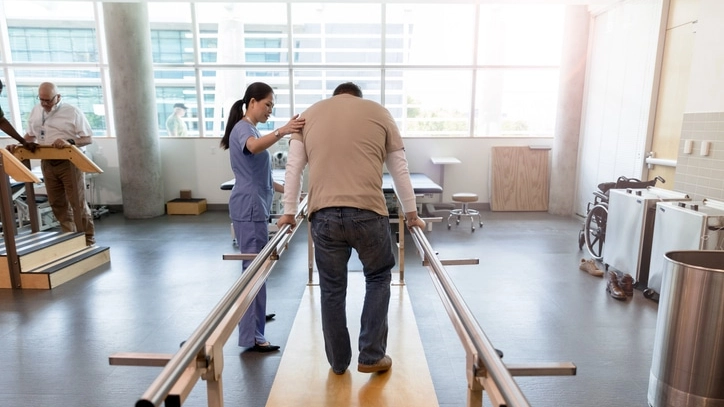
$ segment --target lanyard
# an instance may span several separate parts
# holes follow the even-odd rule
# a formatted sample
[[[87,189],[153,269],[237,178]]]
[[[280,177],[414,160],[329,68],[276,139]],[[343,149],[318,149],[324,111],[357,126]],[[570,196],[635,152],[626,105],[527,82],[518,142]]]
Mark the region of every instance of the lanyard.
[[[41,119],[42,119],[40,133],[40,140],[41,144],[46,142],[45,141],[45,124],[47,119],[54,115],[60,103],[57,103],[46,116],[46,112],[43,108],[41,114],[42,112]]]
[[[42,111],[42,126],[44,126],[47,119],[51,117],[50,116],[54,115],[58,108],[60,104],[60,102],[54,106],[52,107],[50,113],[49,111],[46,118],[46,112],[43,108]]]

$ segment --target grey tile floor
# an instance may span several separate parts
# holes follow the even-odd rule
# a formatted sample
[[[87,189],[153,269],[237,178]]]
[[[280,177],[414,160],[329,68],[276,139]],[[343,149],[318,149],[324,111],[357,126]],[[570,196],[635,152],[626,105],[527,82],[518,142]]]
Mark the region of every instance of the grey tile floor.
[[[147,220],[128,220],[116,213],[96,221],[98,244],[111,246],[111,263],[49,291],[0,289],[0,365],[4,371],[0,383],[0,406],[133,406],[161,370],[157,368],[110,366],[107,357],[115,352],[153,352],[174,353],[240,275],[240,263],[222,260],[222,254],[233,253],[227,212],[208,212],[198,216],[164,216]],[[427,237],[442,259],[479,257],[480,265],[450,266],[446,269],[493,345],[505,352],[504,362],[519,363],[571,361],[578,366],[578,375],[570,377],[528,377],[516,379],[532,406],[606,406],[613,407],[646,406],[657,306],[638,292],[625,302],[612,299],[605,291],[605,281],[578,270],[578,262],[588,254],[577,249],[578,220],[541,213],[515,213],[483,212],[485,226],[472,234],[466,224],[448,231],[445,224],[436,224]],[[447,407],[466,405],[465,355],[426,270],[409,243],[406,258],[406,281],[440,405]],[[278,315],[267,327],[267,337],[284,348],[306,283],[306,233],[300,231],[268,279],[268,311]],[[227,406],[263,407],[282,354],[264,355],[239,351],[234,334],[225,348],[224,390]],[[206,406],[203,383],[191,395],[186,406]]]

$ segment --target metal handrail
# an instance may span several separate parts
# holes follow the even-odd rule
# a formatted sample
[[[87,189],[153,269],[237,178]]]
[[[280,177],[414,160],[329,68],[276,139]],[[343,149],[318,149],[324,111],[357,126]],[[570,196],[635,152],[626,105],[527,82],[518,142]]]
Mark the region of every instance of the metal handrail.
[[[508,407],[526,407],[530,405],[510,373],[498,355],[495,349],[468,308],[424,234],[422,229],[418,227],[412,227],[410,231],[414,242],[423,260],[427,261],[429,269],[436,285],[441,291],[440,295],[459,334],[465,337],[464,342],[469,342],[474,349],[473,359],[476,371],[473,375],[477,377],[488,375]]]
[[[137,407],[144,407],[159,406],[169,394],[175,384],[181,377],[188,366],[197,359],[205,349],[205,343],[217,328],[240,296],[247,288],[252,286],[262,277],[259,272],[263,264],[276,252],[278,247],[286,240],[290,239],[291,225],[284,225],[269,241],[214,308],[168,362],[162,371],[156,378],[135,405]],[[296,215],[296,219],[301,219],[307,211],[307,199],[305,198],[300,205]]]
[[[444,262],[438,258],[420,227],[412,227],[410,231],[415,245],[430,273],[436,289],[466,352],[466,365],[469,391],[468,406],[482,406],[482,390],[486,390],[493,405],[501,407],[530,407],[529,403],[513,378],[514,375],[575,375],[576,366],[570,363],[533,366],[505,365],[460,295],[444,267]],[[159,407],[164,400],[167,405],[180,405],[180,401],[170,397],[190,367],[214,376],[215,364],[224,362],[214,360],[215,350],[209,348],[209,340],[227,320],[230,311],[244,313],[249,304],[248,297],[253,297],[273,267],[273,262],[284,249],[295,232],[289,224],[279,230],[255,258],[217,305],[165,365],[163,370],[136,403],[136,407]],[[296,219],[302,221],[307,210],[307,199],[301,203]]]

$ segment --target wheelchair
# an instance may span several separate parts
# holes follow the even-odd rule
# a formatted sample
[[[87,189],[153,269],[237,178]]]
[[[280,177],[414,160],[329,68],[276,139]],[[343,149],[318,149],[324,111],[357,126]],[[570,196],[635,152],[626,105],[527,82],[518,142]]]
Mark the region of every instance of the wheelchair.
[[[593,202],[588,202],[587,207],[587,213],[582,228],[579,232],[578,240],[579,250],[583,250],[584,244],[591,257],[597,260],[602,260],[602,255],[606,232],[606,225],[608,214],[609,191],[612,189],[642,189],[655,186],[657,182],[665,183],[665,180],[659,176],[649,181],[642,181],[638,179],[621,176],[614,182],[606,182],[598,185],[598,190],[593,192],[594,196]]]

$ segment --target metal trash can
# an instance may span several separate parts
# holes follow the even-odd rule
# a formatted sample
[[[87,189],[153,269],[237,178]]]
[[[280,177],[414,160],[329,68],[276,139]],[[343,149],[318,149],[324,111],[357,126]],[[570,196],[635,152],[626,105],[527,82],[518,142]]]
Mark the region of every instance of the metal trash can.
[[[667,262],[663,277],[660,296],[653,353],[648,392],[648,402],[651,407],[724,407],[724,251],[672,251],[665,254]]]

